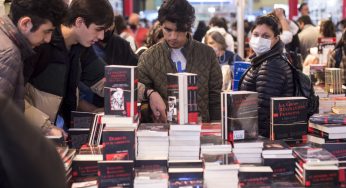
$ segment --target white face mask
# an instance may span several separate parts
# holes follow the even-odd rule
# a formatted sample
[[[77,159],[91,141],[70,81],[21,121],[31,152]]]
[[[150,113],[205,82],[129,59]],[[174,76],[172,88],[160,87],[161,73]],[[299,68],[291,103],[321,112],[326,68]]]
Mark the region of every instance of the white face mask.
[[[262,54],[263,54],[271,49],[271,41],[272,40],[259,37],[256,37],[252,36],[249,43],[250,46],[256,54],[258,56]]]

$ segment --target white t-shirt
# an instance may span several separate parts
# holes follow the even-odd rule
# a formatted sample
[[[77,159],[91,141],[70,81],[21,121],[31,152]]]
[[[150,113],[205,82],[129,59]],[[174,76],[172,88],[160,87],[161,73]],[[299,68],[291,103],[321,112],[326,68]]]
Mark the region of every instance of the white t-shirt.
[[[174,62],[176,66],[177,72],[185,72],[186,68],[186,59],[182,53],[181,48],[179,49],[172,49],[171,54],[171,58],[173,62]]]

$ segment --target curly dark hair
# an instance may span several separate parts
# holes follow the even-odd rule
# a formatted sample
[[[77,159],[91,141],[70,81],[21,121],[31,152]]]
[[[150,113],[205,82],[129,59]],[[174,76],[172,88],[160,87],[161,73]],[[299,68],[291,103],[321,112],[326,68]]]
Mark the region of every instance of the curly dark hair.
[[[177,31],[185,32],[190,31],[192,27],[195,20],[195,12],[194,8],[190,5],[190,3],[185,0],[165,0],[161,6],[158,12],[158,19],[161,25],[166,21],[170,21],[171,22],[176,23],[177,29]]]
[[[280,33],[279,27],[278,20],[277,18],[271,15],[267,15],[258,17],[257,18],[254,25],[251,30],[251,33],[258,25],[262,25],[264,24],[268,26],[273,32],[275,37],[279,35]]]
[[[332,21],[330,20],[325,20],[321,22],[320,30],[320,34],[321,33],[323,37],[336,37],[336,30],[334,25]]]
[[[31,32],[36,31],[39,27],[41,25],[49,21],[55,26],[61,25],[63,19],[67,12],[67,4],[62,0],[13,0],[11,4],[10,9],[9,16],[16,25],[20,19],[25,16],[30,17],[33,25]]]

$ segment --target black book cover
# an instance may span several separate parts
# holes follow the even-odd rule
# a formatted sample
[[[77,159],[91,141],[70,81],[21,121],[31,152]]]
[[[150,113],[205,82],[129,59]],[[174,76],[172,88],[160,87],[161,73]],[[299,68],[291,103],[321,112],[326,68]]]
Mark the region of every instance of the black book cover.
[[[272,114],[271,123],[274,124],[291,124],[297,122],[307,122],[307,116],[306,111],[307,103],[307,99],[303,97],[273,97],[275,98],[271,98],[271,116]]]
[[[132,188],[133,186],[134,172],[133,170],[134,166],[133,161],[100,161],[98,162],[99,172],[99,180],[100,184],[99,187],[121,187]]]
[[[136,159],[135,164],[135,168],[140,168],[144,167],[145,168],[152,167],[153,169],[157,168],[161,168],[163,167],[167,168],[168,164],[168,163],[167,159],[158,160],[142,159]]]
[[[98,175],[98,166],[97,161],[86,160],[84,161],[78,161],[74,160],[72,163],[72,176],[75,177],[93,177]]]
[[[290,179],[294,177],[294,174],[295,162],[294,158],[289,158],[285,159],[279,158],[268,158],[270,159],[264,158],[263,161],[263,165],[265,166],[269,166],[272,168],[273,172],[273,179],[277,180]]]
[[[186,161],[183,160],[179,161],[168,161],[168,167],[171,168],[202,168],[203,166],[203,161],[201,160],[188,160]]]
[[[240,187],[251,186],[255,185],[259,186],[264,185],[270,185],[270,184],[272,180],[273,172],[242,172],[240,171],[238,175],[239,179],[239,183]]]
[[[83,145],[87,143],[88,143],[89,133],[90,133],[90,129],[80,129],[70,128],[68,131],[70,138],[70,143],[71,143],[70,147],[73,148],[78,149]]]
[[[302,138],[302,136],[307,134],[308,130],[308,127],[307,122],[303,123],[299,123],[293,123],[289,125],[276,125],[270,124],[272,131],[271,138],[272,140],[285,139],[291,138],[294,139],[298,139]]]
[[[113,65],[109,66],[105,66],[105,77],[106,78],[105,87],[118,88],[122,88],[126,90],[131,90],[131,85],[133,81],[136,85],[138,83],[137,74],[137,67],[133,66],[120,66]]]
[[[345,142],[343,143],[330,143],[322,144],[322,148],[323,148],[328,151],[333,155],[339,160],[346,160],[346,144]]]
[[[318,124],[341,124],[346,125],[346,114],[315,114],[310,117],[310,122]]]
[[[72,119],[71,126],[73,128],[88,128],[92,127],[93,122],[94,124],[94,119],[96,115],[95,113],[85,112],[71,111],[71,121]]]
[[[235,92],[228,95],[227,96],[227,104],[223,104],[227,106],[227,117],[230,118],[242,118],[257,117],[258,115],[258,93],[252,92]]]
[[[263,152],[266,153],[270,151],[273,153],[271,154],[275,154],[276,150],[278,152],[288,152],[292,150],[290,148],[284,141],[280,140],[275,140],[271,141],[267,140],[269,141],[265,141],[263,147]]]
[[[250,117],[246,118],[229,118],[227,119],[228,123],[228,141],[241,140],[246,139],[244,140],[256,139],[258,136],[258,118],[256,117]]]
[[[339,181],[339,179],[338,170],[305,170],[305,186],[310,186],[324,184],[331,184],[338,185]]]
[[[135,132],[133,131],[128,131],[108,130],[104,130],[103,133],[102,138],[104,147],[104,160],[134,160],[135,156]]]

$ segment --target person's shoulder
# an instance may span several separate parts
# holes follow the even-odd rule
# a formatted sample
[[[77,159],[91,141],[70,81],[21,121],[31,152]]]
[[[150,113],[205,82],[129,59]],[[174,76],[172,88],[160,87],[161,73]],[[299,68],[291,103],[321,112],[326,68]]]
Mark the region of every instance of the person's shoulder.
[[[158,58],[158,56],[162,55],[164,50],[164,46],[163,42],[160,42],[156,44],[147,49],[140,55],[139,59],[141,59],[138,61],[147,61],[153,59]]]
[[[214,53],[214,50],[213,52],[212,48],[205,44],[195,40],[192,40],[192,44],[193,48],[198,50],[199,51],[198,53],[208,52],[210,53]]]

